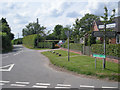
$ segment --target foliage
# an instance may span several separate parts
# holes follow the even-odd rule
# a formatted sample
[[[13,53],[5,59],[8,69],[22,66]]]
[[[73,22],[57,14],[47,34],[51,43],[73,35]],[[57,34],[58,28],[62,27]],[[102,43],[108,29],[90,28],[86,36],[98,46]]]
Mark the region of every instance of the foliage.
[[[70,49],[82,51],[81,52],[83,51],[83,44],[75,43],[70,43]]]
[[[11,32],[11,28],[9,26],[7,20],[6,22],[6,18],[2,18],[0,21],[0,37],[2,37],[2,50],[3,52],[7,52],[12,50],[12,47],[11,40],[13,40],[14,36],[13,32],[12,34]]]
[[[54,49],[55,47],[55,46],[54,42],[39,42],[37,46],[39,48],[47,48]]]
[[[70,43],[70,49],[76,50],[83,51],[83,44],[77,43]],[[68,46],[67,40],[62,46],[63,48],[67,48]]]
[[[43,40],[43,39],[40,35],[34,34],[33,35],[29,35],[24,37],[23,40],[23,44],[27,47],[31,48],[35,48],[37,45],[37,40],[39,42]]]
[[[24,27],[22,31],[23,36],[29,36],[27,35],[37,34],[44,35],[44,29],[45,31],[46,27],[42,26],[37,22],[32,22],[34,23],[28,23],[30,24],[26,25],[25,29]]]
[[[74,30],[73,34],[74,40],[77,40],[78,41],[80,37],[82,37],[87,33],[91,33],[93,22],[95,20],[99,20],[101,19],[97,16],[92,14],[86,13],[88,14],[84,14],[86,15],[80,19],[77,18],[75,21],[75,24],[73,24],[73,28]]]
[[[17,39],[13,40],[13,44],[15,45],[22,44],[22,38]]]
[[[116,63],[111,62],[107,61],[106,62],[106,69],[103,70],[101,64],[102,66],[102,60],[97,59],[97,67],[95,70],[95,63],[94,65],[95,60],[94,58],[87,56],[81,56],[81,55],[70,52],[70,60],[68,63],[67,56],[67,51],[59,50],[54,51],[60,53],[61,53],[62,56],[60,57],[50,52],[42,52],[42,54],[43,54],[49,58],[52,64],[53,64],[59,67],[66,69],[70,71],[75,72],[79,74],[82,74],[92,76],[96,76],[98,78],[109,78],[109,80],[113,80],[118,81],[118,75],[119,71],[118,68],[118,64]]]
[[[62,32],[63,26],[61,25],[56,25],[54,28],[54,32],[53,30],[55,37],[59,40],[60,40],[61,30]]]
[[[88,37],[87,46],[91,46],[91,45],[96,43],[96,38],[90,35]]]
[[[120,57],[120,44],[107,44],[106,47],[106,55],[113,56]],[[92,53],[103,54],[104,54],[104,48],[103,44],[94,44],[91,46],[92,48],[91,47]]]

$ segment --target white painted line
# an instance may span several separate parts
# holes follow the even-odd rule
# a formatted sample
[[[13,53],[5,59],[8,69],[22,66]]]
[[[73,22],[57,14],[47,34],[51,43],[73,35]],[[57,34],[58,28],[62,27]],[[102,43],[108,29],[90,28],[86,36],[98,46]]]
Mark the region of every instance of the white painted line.
[[[49,86],[51,84],[47,83],[36,83],[36,85],[44,85]]]
[[[6,85],[4,83],[0,83],[0,86]]]
[[[94,86],[90,86],[84,85],[80,85],[80,87],[92,88],[94,88]]]
[[[104,86],[101,88],[119,88],[117,87],[104,87]]]
[[[10,68],[7,70],[11,71],[11,70],[15,64],[12,64]]]
[[[24,87],[27,85],[15,84],[11,84],[11,86],[15,86]]]
[[[8,65],[0,67],[0,71],[11,71],[11,70],[15,64],[11,64],[9,65]],[[6,68],[9,67],[8,69],[3,69]]]
[[[30,84],[30,82],[15,82],[18,84]]]
[[[63,86],[70,87],[71,85],[59,84],[56,85],[59,86]]]
[[[0,81],[0,83],[9,83],[11,81]]]
[[[38,88],[47,88],[49,86],[40,86],[34,85],[31,87]]]
[[[57,88],[71,88],[69,87],[54,87]]]

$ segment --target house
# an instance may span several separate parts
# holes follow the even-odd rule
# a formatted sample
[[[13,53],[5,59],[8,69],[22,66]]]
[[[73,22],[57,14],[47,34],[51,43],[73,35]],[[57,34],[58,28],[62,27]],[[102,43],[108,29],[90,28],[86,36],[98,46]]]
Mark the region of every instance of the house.
[[[115,38],[111,38],[109,39],[109,43],[114,44],[120,44],[120,16],[116,17],[115,18],[111,23],[110,23],[106,25],[107,30],[110,31],[108,30],[112,31],[115,31],[117,34]],[[103,31],[104,30],[104,26],[102,22],[100,21],[94,21],[93,24],[93,31]],[[99,40],[103,41],[103,38],[101,37],[97,37],[97,40]]]

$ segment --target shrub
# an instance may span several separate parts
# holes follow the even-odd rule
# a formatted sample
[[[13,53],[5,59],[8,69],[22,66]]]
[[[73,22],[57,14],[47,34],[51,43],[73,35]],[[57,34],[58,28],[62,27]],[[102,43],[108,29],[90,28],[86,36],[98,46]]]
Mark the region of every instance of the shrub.
[[[70,49],[76,50],[83,51],[83,44],[77,43],[70,43]],[[67,48],[68,47],[68,43],[66,41],[62,46],[63,48]]]
[[[113,56],[120,57],[120,44],[107,44],[106,47],[106,55],[111,56]],[[103,54],[104,54],[104,48],[103,44],[93,44],[91,48],[92,52],[92,53]]]
[[[27,47],[31,48],[35,48],[37,41],[37,35],[35,34],[33,35],[29,35],[24,37],[23,40],[23,44]]]
[[[9,37],[6,33],[2,33],[1,32],[0,37],[2,36],[2,52],[7,52],[12,50],[12,46],[11,41],[9,38]]]
[[[47,48],[54,49],[55,47],[55,46],[54,42],[39,42],[37,46],[39,48]]]
[[[22,38],[18,38],[20,39],[16,39],[11,42],[15,45],[22,44]]]

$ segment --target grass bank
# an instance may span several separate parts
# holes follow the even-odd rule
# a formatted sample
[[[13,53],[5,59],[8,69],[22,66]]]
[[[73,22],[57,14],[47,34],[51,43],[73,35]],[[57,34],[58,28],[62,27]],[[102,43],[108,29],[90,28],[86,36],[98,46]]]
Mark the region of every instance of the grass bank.
[[[97,67],[95,70],[95,59],[91,57],[87,56],[80,56],[79,54],[73,53],[71,52],[70,54],[71,58],[70,56],[70,60],[68,63],[67,56],[67,51],[59,50],[54,51],[57,52],[61,54],[63,56],[59,56],[54,53],[48,51],[46,52],[42,52],[42,54],[46,56],[50,59],[51,63],[55,65],[71,71],[75,72],[79,74],[83,74],[92,76],[96,76],[98,78],[106,78],[110,80],[118,81],[119,80],[120,82],[120,79],[118,79],[118,73],[120,73],[118,69],[118,64],[112,62],[106,61],[106,69],[103,70],[102,65],[102,60],[97,59]]]

